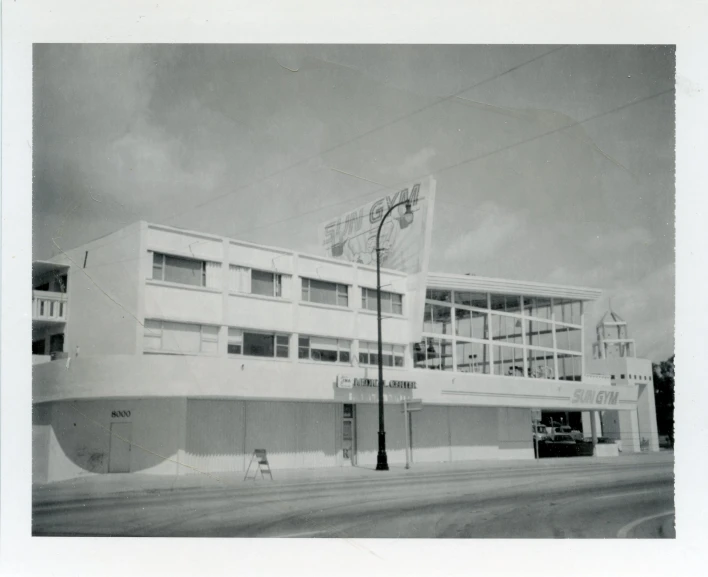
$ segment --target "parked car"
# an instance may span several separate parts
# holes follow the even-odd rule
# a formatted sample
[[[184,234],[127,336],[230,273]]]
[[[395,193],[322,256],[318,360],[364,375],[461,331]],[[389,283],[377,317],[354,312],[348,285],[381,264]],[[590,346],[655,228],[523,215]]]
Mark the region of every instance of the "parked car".
[[[549,433],[549,441],[553,443],[575,444],[575,441],[571,435],[570,432],[566,432],[562,430],[565,427],[552,427],[548,428]]]
[[[559,426],[560,431],[564,434],[568,434],[572,437],[574,441],[583,441],[584,437],[582,432],[567,425]]]
[[[532,428],[534,441],[541,442],[545,442],[549,437],[547,427],[544,425],[538,424],[534,424]]]

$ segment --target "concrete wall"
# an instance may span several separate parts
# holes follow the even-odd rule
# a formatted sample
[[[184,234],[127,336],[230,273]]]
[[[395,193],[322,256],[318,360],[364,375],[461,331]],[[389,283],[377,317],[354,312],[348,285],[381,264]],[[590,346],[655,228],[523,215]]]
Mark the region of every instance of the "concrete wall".
[[[48,363],[35,366],[33,370],[33,399],[37,402],[62,399],[118,397],[190,397],[366,403],[376,403],[376,388],[358,387],[351,389],[336,388],[338,374],[357,378],[376,378],[375,368],[368,369],[344,364],[267,360],[245,357],[238,358],[177,355],[112,355],[102,357],[73,359],[68,371],[64,363]],[[578,411],[607,408],[587,401],[573,403],[576,391],[617,391],[617,410],[626,411],[636,409],[636,387],[605,387],[574,382],[412,369],[385,369],[384,378],[416,382],[417,389],[385,389],[386,402],[402,402],[404,398],[419,398],[429,405],[478,406],[557,409]]]
[[[132,424],[130,462],[130,472],[144,472],[160,474],[178,474],[177,457],[184,434],[186,403],[185,399],[140,400],[132,399],[47,403],[36,405],[33,414],[33,482],[55,481],[88,475],[107,473],[110,459],[110,423],[123,422]],[[130,412],[130,417],[115,417],[111,414],[117,410]]]
[[[199,287],[188,288],[168,286],[148,281],[145,287],[145,309],[144,318],[193,322],[216,325],[220,326],[223,322],[223,303],[221,291]]]
[[[534,458],[533,448],[532,429],[531,411],[527,409],[509,408],[499,408],[499,425],[498,429],[499,439],[499,447],[500,451],[499,458],[513,459],[520,458]]]
[[[68,272],[68,314],[65,337],[65,350],[73,357],[79,345],[81,356],[132,354],[136,352],[137,325],[140,312],[138,303],[141,273],[141,223],[138,222],[110,235],[68,252],[70,259],[56,259],[71,266]],[[86,257],[86,268],[82,267]]]

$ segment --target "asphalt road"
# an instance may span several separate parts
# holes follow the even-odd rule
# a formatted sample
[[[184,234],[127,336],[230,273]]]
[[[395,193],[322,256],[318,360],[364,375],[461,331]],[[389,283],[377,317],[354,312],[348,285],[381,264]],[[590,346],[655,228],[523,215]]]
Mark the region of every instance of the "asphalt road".
[[[371,471],[371,475],[337,479],[241,482],[211,487],[156,488],[119,493],[79,494],[75,491],[35,491],[33,502],[33,535],[345,538],[674,538],[673,459],[629,461],[619,458],[612,462],[559,460],[551,466],[513,466],[482,470],[447,470],[443,467],[395,474]]]

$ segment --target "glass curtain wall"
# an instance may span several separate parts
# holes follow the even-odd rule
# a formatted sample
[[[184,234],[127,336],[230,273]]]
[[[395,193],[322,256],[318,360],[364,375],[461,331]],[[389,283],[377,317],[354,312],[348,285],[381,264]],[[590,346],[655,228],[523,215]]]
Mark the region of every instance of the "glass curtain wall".
[[[426,294],[422,340],[411,347],[415,368],[549,379],[580,380],[582,375],[582,303],[578,301],[518,295],[502,295],[483,292],[429,289]]]

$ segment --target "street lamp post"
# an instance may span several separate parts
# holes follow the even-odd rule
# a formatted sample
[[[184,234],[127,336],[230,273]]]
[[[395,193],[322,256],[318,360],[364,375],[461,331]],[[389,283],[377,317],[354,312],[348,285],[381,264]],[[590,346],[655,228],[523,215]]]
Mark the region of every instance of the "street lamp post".
[[[406,208],[405,212],[400,218],[402,228],[409,225],[413,219],[413,213],[411,209],[411,203],[408,199],[390,207],[381,220],[377,233],[376,240],[377,272],[377,317],[378,339],[378,400],[379,416],[378,449],[376,470],[389,470],[387,458],[385,437],[384,418],[383,385],[384,387],[383,374],[383,363],[381,295],[380,260],[381,249],[379,245],[381,231],[385,220],[394,209],[405,204]]]

